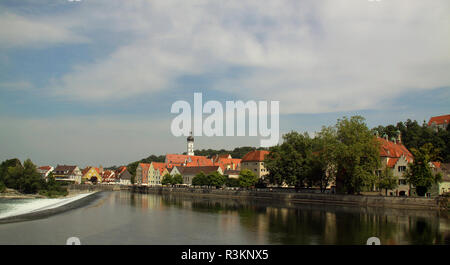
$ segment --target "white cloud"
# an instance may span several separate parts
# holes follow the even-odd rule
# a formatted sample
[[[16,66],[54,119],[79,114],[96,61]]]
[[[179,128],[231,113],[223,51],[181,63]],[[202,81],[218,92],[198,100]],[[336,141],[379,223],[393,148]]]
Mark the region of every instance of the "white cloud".
[[[425,1],[415,0],[398,0],[374,2],[361,0],[285,1],[136,1],[89,1],[76,12],[67,17],[57,17],[61,21],[75,21],[77,17],[83,18],[83,24],[77,26],[89,31],[110,30],[119,35],[125,32],[132,36],[127,44],[119,48],[106,58],[89,63],[76,65],[72,71],[53,81],[53,91],[78,100],[118,99],[166,90],[174,87],[178,78],[184,75],[201,75],[213,73],[222,77],[210,88],[233,93],[241,98],[280,100],[281,113],[314,113],[384,108],[387,100],[415,90],[426,90],[450,85],[450,34],[450,3],[446,0]],[[232,67],[240,67],[246,70],[235,76],[226,76],[226,70]]]
[[[39,48],[57,44],[74,43],[83,43],[88,42],[88,39],[71,31],[70,26],[71,25],[54,23],[50,20],[40,17],[36,18],[26,17],[7,12],[2,12],[0,15],[0,48],[24,48]]]

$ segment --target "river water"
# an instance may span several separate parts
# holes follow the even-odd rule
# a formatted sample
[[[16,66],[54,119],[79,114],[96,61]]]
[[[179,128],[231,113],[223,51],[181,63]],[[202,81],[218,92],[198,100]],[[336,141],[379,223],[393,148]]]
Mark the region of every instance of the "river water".
[[[17,222],[0,224],[0,244],[65,244],[68,237],[78,237],[82,244],[260,244],[365,244],[368,238],[375,236],[380,238],[382,244],[450,244],[450,218],[441,216],[437,211],[401,210],[347,206],[330,206],[307,204],[290,205],[240,199],[225,199],[171,195],[135,194],[125,191],[103,192],[97,195],[97,199],[90,201],[81,207],[43,218]],[[0,213],[8,208],[5,203],[0,203]]]

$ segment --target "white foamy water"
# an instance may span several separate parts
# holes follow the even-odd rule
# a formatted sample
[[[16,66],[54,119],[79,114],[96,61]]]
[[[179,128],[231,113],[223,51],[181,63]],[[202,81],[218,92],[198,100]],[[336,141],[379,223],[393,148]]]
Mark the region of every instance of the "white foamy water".
[[[79,194],[75,196],[67,198],[49,199],[30,199],[8,200],[1,200],[0,205],[0,219],[19,215],[38,212],[44,210],[53,209],[67,204],[88,196],[96,192],[91,192],[89,193]]]

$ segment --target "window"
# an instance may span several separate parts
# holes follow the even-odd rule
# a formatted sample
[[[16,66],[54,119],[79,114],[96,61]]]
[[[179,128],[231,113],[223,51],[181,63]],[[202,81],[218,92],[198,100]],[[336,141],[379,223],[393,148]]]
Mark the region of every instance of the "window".
[[[398,172],[402,172],[406,171],[406,166],[399,166],[398,168]]]

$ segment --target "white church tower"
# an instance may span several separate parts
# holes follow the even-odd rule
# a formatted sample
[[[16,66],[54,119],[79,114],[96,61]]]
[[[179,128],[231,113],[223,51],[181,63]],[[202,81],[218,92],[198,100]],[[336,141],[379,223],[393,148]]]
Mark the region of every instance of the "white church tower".
[[[192,155],[193,157],[194,153],[194,136],[193,138],[192,133],[191,131],[190,136],[187,137],[187,155]]]

